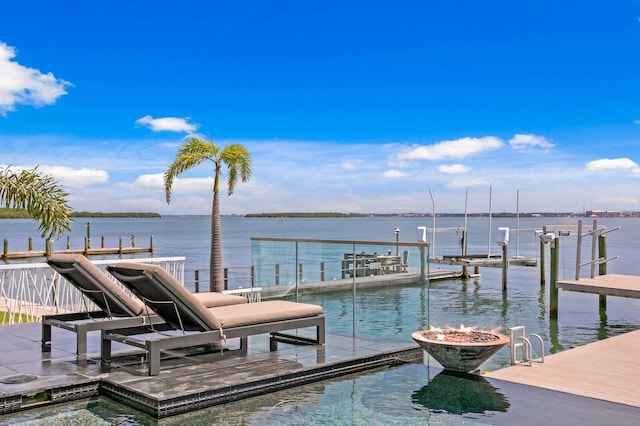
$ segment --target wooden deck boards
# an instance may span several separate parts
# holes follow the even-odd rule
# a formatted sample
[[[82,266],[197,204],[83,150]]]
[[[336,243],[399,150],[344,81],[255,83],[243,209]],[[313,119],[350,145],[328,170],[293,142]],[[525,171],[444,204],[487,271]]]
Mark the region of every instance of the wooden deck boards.
[[[594,278],[582,278],[578,280],[560,280],[556,282],[557,288],[567,291],[573,291],[622,297],[635,298],[640,298],[640,276],[634,276],[613,274],[601,275]]]
[[[531,367],[518,365],[486,373],[486,377],[578,395],[636,407],[640,407],[640,357],[638,352],[640,348],[640,330],[638,330],[575,348],[545,357],[544,363],[534,363]]]

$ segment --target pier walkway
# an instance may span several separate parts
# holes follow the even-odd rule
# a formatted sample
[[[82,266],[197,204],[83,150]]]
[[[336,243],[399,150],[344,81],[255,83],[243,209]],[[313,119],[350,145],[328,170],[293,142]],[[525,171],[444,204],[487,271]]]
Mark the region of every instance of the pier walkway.
[[[640,359],[637,354],[640,343],[640,330],[638,330],[567,350],[556,354],[545,356],[544,363],[534,363],[530,366],[518,365],[486,373],[486,377],[602,400],[640,408]]]
[[[580,292],[612,296],[635,298],[640,298],[640,276],[634,276],[615,274],[609,274],[593,277],[595,278],[581,278],[578,280],[560,280],[556,282],[556,287],[563,290],[568,291]]]

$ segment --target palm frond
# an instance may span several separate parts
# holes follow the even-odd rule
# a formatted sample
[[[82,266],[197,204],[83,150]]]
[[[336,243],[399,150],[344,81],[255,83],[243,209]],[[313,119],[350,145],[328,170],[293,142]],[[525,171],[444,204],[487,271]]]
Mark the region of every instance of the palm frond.
[[[175,159],[165,172],[163,176],[164,178],[165,196],[167,203],[170,203],[171,196],[171,192],[175,178],[184,172],[197,166],[206,160],[211,160],[215,159],[215,154],[217,150],[213,143],[203,141],[197,138],[191,138],[179,146]]]
[[[53,236],[60,237],[66,231],[70,231],[70,225],[72,221],[72,211],[67,201],[68,193],[61,188],[53,177],[38,173],[37,168],[15,171],[8,167],[0,170],[0,204],[8,208],[22,208],[27,210],[31,217],[39,222],[39,230],[43,236],[48,238]]]
[[[239,175],[243,183],[245,182],[250,178],[252,161],[251,154],[243,144],[233,144],[224,148],[221,155],[222,159],[228,167],[228,193],[229,195],[233,194]]]

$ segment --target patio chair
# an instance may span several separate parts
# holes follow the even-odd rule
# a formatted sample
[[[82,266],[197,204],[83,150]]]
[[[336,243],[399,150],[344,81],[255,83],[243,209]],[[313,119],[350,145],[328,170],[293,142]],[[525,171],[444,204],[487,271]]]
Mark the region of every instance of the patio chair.
[[[232,352],[235,354],[246,355],[249,336],[270,333],[270,351],[276,351],[278,342],[297,344],[325,344],[325,324],[323,307],[317,305],[280,300],[207,308],[176,282],[170,274],[157,265],[134,263],[120,263],[114,266],[107,267],[108,271],[118,279],[152,309],[165,323],[156,325],[152,324],[137,327],[102,331],[101,358],[104,363],[109,363],[112,357],[111,342],[115,341],[146,350],[149,367],[149,375],[159,375],[161,351],[171,349],[220,344],[228,338],[240,338],[240,348]],[[315,327],[315,339],[280,332],[286,330],[294,330],[309,327]]]
[[[87,351],[87,332],[110,328],[120,328],[159,322],[163,320],[152,313],[141,301],[129,295],[88,259],[84,255],[62,254],[53,254],[48,260],[49,265],[100,309],[91,312],[88,308],[84,312],[43,315],[42,320],[42,351],[48,353],[51,349],[52,331],[51,327],[57,327],[76,333],[76,355],[85,355]],[[210,292],[193,294],[195,298],[208,307],[247,303],[247,298],[243,297]]]

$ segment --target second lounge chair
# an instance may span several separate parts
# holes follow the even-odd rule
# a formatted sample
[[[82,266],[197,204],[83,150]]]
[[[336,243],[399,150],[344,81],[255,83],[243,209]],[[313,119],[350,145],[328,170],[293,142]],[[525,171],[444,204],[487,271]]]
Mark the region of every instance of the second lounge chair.
[[[323,308],[317,305],[279,300],[208,308],[180,285],[167,271],[156,265],[129,262],[107,267],[108,271],[119,280],[150,307],[166,322],[160,326],[151,325],[113,330],[102,330],[101,359],[107,364],[112,358],[111,342],[115,341],[146,350],[149,366],[149,375],[158,375],[160,370],[160,358],[162,350],[182,348],[220,343],[227,338],[240,338],[239,354],[246,354],[248,340],[248,336],[270,333],[270,350],[277,350],[277,342],[283,342],[301,344],[325,344],[325,321]],[[315,327],[315,339],[280,332],[308,327]],[[168,330],[181,331],[181,333],[172,335],[157,333]]]

